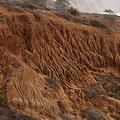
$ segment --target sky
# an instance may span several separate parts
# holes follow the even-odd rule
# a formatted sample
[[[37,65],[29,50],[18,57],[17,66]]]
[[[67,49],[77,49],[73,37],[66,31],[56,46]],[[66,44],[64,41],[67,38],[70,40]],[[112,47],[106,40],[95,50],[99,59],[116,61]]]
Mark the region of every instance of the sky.
[[[97,13],[104,13],[102,12],[106,9],[110,9],[114,11],[114,13],[119,14],[120,14],[120,0],[70,0],[71,5],[76,8],[81,12]],[[54,1],[54,2],[57,0],[47,0],[47,6],[50,6],[54,7],[53,3],[50,1]],[[15,0],[18,1],[20,0]]]
[[[120,13],[120,0],[70,0],[70,1],[73,7],[74,6],[75,7],[82,12],[90,12],[97,13],[101,13],[106,9],[110,9],[114,11],[116,13]]]

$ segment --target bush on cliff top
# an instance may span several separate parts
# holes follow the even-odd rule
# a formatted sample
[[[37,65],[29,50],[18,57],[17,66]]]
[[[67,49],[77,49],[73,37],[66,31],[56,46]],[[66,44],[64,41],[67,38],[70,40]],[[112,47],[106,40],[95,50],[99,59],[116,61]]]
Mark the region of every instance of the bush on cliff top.
[[[73,15],[79,15],[79,11],[75,8],[73,7],[71,7],[67,10]]]

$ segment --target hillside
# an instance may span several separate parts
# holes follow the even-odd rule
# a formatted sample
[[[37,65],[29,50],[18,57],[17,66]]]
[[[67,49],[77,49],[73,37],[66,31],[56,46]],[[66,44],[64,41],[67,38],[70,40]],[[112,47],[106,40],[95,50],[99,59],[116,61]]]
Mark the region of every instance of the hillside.
[[[119,31],[120,23],[119,17],[116,18],[113,23],[105,18],[100,16],[81,14],[81,16],[70,16],[75,19],[68,20],[64,19],[55,11],[51,11],[40,9],[35,10],[12,8],[11,6],[9,9],[2,6],[0,8],[0,89],[0,99],[1,107],[0,111],[4,111],[10,109],[15,112],[15,116],[6,116],[13,113],[1,112],[0,114],[0,118],[7,120],[46,120],[82,120],[86,118],[88,120],[120,120],[120,39],[120,29]],[[82,16],[90,21],[80,20]],[[93,20],[97,21],[97,25],[92,23]],[[19,113],[22,117],[18,116]]]

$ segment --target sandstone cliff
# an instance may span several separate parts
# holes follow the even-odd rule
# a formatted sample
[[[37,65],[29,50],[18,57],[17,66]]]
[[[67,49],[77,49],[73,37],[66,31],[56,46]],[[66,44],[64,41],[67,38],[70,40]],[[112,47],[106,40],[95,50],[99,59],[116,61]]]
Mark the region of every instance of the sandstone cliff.
[[[8,104],[12,110],[17,112],[20,114],[35,117],[36,119],[47,120],[81,120],[85,118],[89,120],[110,120],[119,119],[120,105],[120,36],[120,30],[113,30],[111,31],[104,29],[86,25],[73,23],[66,20],[57,16],[53,13],[49,11],[41,10],[37,10],[37,14],[40,12],[41,16],[39,17],[29,11],[19,12],[10,11],[0,6],[0,81],[1,95],[4,93],[8,102]]]

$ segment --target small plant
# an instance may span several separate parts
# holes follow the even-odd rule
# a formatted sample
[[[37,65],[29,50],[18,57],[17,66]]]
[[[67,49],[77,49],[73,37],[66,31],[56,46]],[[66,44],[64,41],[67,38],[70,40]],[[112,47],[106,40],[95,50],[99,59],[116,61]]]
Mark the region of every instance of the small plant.
[[[73,15],[78,15],[79,13],[79,12],[76,8],[72,7],[71,7],[67,10]]]
[[[115,14],[114,11],[113,11],[110,9],[106,9],[103,11],[111,15],[112,13],[112,15]]]

